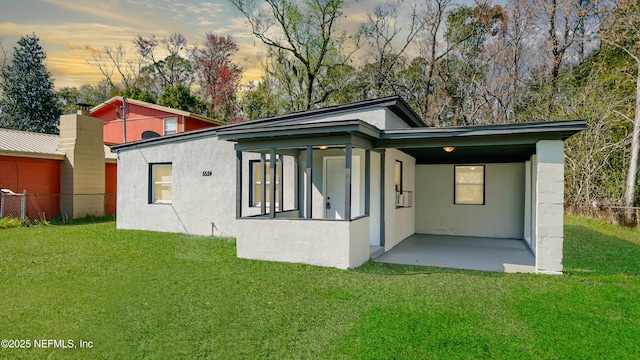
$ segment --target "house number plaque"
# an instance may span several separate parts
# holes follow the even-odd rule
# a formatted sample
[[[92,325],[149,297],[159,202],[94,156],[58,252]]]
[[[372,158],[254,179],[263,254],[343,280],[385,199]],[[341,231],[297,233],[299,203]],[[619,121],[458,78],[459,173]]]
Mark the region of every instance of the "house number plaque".
[[[211,176],[212,176],[212,171],[210,170],[206,171],[204,171],[202,172],[202,176],[206,177]]]

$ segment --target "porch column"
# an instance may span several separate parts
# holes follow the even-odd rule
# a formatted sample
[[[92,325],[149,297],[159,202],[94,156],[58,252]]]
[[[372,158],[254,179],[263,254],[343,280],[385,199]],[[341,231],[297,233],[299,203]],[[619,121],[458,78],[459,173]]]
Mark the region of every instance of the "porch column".
[[[536,145],[537,162],[536,193],[536,211],[535,215],[536,237],[536,271],[547,273],[562,273],[563,231],[564,199],[564,144],[562,140],[540,140]]]
[[[345,148],[345,220],[351,220],[351,179],[352,157],[352,144],[347,144]]]
[[[261,177],[261,213],[262,215],[266,214],[266,181],[267,183],[266,174],[266,155],[263,153],[261,153],[260,165]]]
[[[383,149],[380,153],[380,246],[385,247],[385,199],[386,195],[385,184],[385,163],[386,161],[385,156],[385,152]]]
[[[295,178],[293,182],[293,190],[295,207],[299,212],[299,217],[302,217],[300,213],[300,212],[302,208],[300,205],[299,189],[300,183],[299,184],[300,179],[299,174],[299,151],[298,154],[294,156],[293,157],[293,164],[294,174]]]
[[[236,151],[236,218],[242,218],[242,186],[243,160],[242,151]]]
[[[306,151],[306,165],[305,174],[306,178],[305,189],[305,201],[306,205],[305,218],[310,220],[312,217],[312,176],[313,154],[313,150],[312,146],[307,146]]]
[[[365,190],[364,205],[365,209],[364,210],[364,214],[368,216],[370,213],[370,190],[371,184],[370,186],[371,181],[370,177],[371,165],[371,155],[370,150],[366,149],[365,152]]]
[[[527,160],[525,163],[525,192],[524,197],[525,201],[524,210],[524,239],[525,241],[533,252],[534,250],[532,235],[532,173],[531,169],[532,165],[531,160]]]
[[[269,208],[271,218],[275,218],[276,210],[276,190],[277,186],[276,181],[276,165],[277,161],[275,148],[271,148],[270,151],[270,189],[269,187],[270,193],[270,210]]]
[[[279,191],[278,193],[278,197],[279,211],[284,211],[284,195],[283,191],[284,175],[284,156],[281,154],[277,156],[281,165],[278,170],[277,166],[278,171],[277,176],[280,180],[278,186]]]

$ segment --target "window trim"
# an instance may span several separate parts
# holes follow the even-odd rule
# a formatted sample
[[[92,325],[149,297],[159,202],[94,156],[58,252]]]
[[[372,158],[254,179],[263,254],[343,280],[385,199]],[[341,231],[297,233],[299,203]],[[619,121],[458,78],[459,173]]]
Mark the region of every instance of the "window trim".
[[[248,206],[251,208],[261,207],[261,203],[254,201],[255,196],[254,183],[254,164],[260,164],[262,160],[260,159],[252,159],[248,161],[249,165],[249,187]],[[276,161],[276,208],[279,208],[279,199],[278,194],[280,182],[280,172],[281,162],[279,158]],[[265,166],[267,170],[264,176],[268,178],[264,180],[264,185],[270,185],[270,177],[267,171],[270,171],[269,165],[270,161],[268,157],[265,161]],[[266,201],[266,206],[269,207],[270,203]],[[269,189],[266,190],[267,196],[269,195]]]
[[[486,166],[478,164],[468,164],[466,165],[454,165],[454,169],[453,184],[454,188],[453,195],[453,205],[479,205],[481,206],[486,204]],[[482,202],[456,202],[457,197],[456,195],[458,186],[457,179],[457,169],[460,167],[482,167]],[[474,186],[480,186],[480,184],[462,184],[460,185]]]
[[[158,163],[149,163],[148,168],[148,204],[157,205],[171,205],[173,202],[173,167],[171,162],[160,162]],[[172,179],[171,184],[172,198],[169,200],[164,200],[156,201],[154,197],[155,192],[155,188],[156,182],[154,182],[154,175],[153,171],[155,166],[170,166],[171,168]]]

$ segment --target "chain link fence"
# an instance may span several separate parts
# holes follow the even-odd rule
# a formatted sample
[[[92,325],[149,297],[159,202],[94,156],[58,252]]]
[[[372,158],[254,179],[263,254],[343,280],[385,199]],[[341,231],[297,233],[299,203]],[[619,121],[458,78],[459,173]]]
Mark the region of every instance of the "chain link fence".
[[[27,194],[26,190],[22,193],[14,193],[13,191],[6,189],[0,189],[0,218],[5,217],[14,217],[19,219],[24,222],[26,219],[26,204]]]
[[[70,197],[74,200],[78,200],[77,197],[84,197],[84,199],[103,204],[104,215],[115,215],[116,211],[116,193],[82,194],[73,194],[69,195],[63,194],[29,194],[26,190],[22,193],[16,193],[7,189],[2,189],[0,196],[0,218],[5,217],[14,217],[19,219],[24,222],[26,220],[49,220],[59,215],[67,218],[70,214],[61,214],[60,209],[60,204],[63,197],[68,201]]]
[[[565,211],[566,213],[598,219],[611,223],[629,227],[634,227],[640,230],[640,207],[630,207],[614,206],[597,203],[588,204],[586,203],[579,203],[577,204],[565,204]]]

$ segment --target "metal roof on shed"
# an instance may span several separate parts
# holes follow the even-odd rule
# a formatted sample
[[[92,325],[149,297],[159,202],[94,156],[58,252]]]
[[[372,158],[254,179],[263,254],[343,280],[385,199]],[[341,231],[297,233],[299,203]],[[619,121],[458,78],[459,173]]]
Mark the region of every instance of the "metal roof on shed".
[[[59,135],[38,133],[0,128],[0,153],[5,153],[2,155],[19,156],[39,157],[50,158],[64,158],[64,153],[58,151],[59,141]],[[111,152],[109,146],[103,145],[105,154],[105,159],[115,161],[117,158],[117,154]]]
[[[62,153],[57,151],[59,139],[59,135],[37,133],[7,129],[0,129],[0,151],[17,152],[22,152],[35,154],[56,155],[63,155]]]

